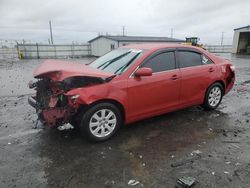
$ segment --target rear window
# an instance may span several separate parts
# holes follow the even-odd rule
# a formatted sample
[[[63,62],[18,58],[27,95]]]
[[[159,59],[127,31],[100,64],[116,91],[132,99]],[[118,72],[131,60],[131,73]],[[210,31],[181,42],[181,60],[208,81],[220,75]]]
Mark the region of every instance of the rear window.
[[[204,55],[202,55],[202,63],[203,65],[212,64],[213,62],[208,58]]]
[[[202,64],[201,55],[199,53],[186,51],[179,51],[178,54],[178,59],[180,68],[190,67],[194,66],[198,66]]]

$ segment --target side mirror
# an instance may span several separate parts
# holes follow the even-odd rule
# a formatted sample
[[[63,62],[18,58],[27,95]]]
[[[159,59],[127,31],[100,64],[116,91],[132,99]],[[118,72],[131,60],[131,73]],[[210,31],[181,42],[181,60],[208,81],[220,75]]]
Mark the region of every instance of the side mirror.
[[[152,76],[153,71],[152,70],[151,68],[143,67],[141,68],[140,68],[135,72],[135,76],[137,77],[146,76]]]

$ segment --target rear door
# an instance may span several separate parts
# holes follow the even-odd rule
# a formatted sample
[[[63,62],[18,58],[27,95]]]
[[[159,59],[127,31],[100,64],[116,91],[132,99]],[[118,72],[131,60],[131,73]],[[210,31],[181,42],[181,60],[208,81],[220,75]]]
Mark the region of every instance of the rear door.
[[[162,52],[155,54],[144,62],[142,64],[140,67],[147,67],[152,68],[153,72],[152,76],[143,76],[139,78],[132,76],[129,78],[128,83],[129,109],[129,115],[131,119],[139,119],[146,116],[156,114],[163,111],[176,106],[179,104],[180,82],[181,75],[179,70],[176,65],[175,52],[173,51],[162,51]]]
[[[181,84],[180,100],[181,104],[186,105],[195,104],[199,104],[203,103],[204,98],[206,90],[215,80],[216,78],[216,67],[214,63],[207,57],[199,52],[194,50],[184,49],[183,50],[179,49],[177,52],[178,65],[180,69],[182,77]]]

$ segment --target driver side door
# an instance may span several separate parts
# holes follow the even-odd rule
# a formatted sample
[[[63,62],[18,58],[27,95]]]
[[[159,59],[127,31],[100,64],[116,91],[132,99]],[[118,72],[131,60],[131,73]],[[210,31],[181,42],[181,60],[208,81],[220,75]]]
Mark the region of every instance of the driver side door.
[[[166,112],[176,108],[179,104],[180,96],[180,84],[181,74],[179,70],[176,65],[175,51],[162,51],[153,55],[148,59],[141,64],[140,67],[145,67],[152,68],[153,72],[152,76],[145,76],[137,77],[132,75],[128,80],[128,97],[129,109],[128,118],[132,120],[138,120],[143,118],[152,116]]]

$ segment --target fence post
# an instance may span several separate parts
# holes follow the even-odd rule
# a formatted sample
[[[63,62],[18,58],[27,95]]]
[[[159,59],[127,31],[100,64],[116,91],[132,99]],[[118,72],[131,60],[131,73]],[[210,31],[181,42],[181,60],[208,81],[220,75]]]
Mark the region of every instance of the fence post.
[[[71,46],[72,54],[72,58],[74,58],[74,43],[73,41]]]
[[[37,59],[41,58],[39,56],[39,54],[38,43],[36,43],[37,55]]]
[[[56,49],[56,47],[53,43],[52,45],[54,46],[55,58],[57,58]]]

